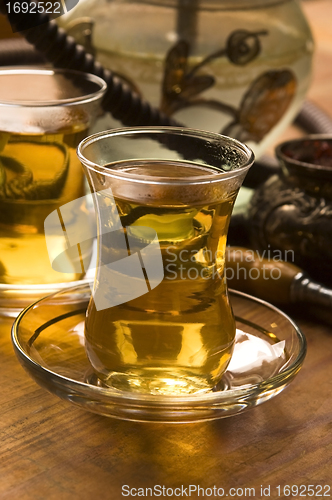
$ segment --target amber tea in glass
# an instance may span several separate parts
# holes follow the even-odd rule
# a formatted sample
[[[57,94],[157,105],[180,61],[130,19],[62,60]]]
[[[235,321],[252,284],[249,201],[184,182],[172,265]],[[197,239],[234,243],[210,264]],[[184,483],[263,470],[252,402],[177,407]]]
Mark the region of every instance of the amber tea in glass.
[[[29,68],[5,68],[0,70],[0,283],[7,285],[27,285],[66,282],[78,279],[83,275],[76,262],[67,256],[68,266],[71,272],[61,273],[53,269],[50,261],[44,234],[44,221],[49,214],[63,205],[84,195],[84,175],[76,153],[77,144],[86,136],[105,89],[105,83],[95,76],[68,70],[52,70]],[[59,253],[66,253],[66,243],[64,235],[55,234],[49,236],[52,247]],[[86,258],[91,253],[91,241],[83,243],[81,251]]]
[[[232,208],[238,191],[245,175],[253,160],[252,153],[247,147],[234,140],[215,134],[167,127],[116,130],[95,135],[83,141],[77,149],[93,193],[98,222],[98,261],[92,296],[88,307],[85,325],[85,345],[87,354],[100,383],[120,390],[163,395],[186,394],[209,391],[221,378],[231,358],[235,336],[235,323],[228,296],[224,272],[226,238]]]

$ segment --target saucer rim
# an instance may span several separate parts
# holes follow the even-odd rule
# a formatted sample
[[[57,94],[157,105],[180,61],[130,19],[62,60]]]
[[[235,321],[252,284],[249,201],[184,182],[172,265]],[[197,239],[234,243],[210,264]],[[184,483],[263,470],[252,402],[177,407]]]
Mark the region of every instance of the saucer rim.
[[[11,337],[15,352],[21,363],[31,375],[27,365],[41,374],[46,373],[48,381],[54,378],[63,385],[70,384],[87,394],[97,394],[101,397],[124,406],[128,404],[137,403],[141,406],[145,404],[147,408],[176,405],[178,411],[183,406],[190,404],[195,407],[204,404],[228,403],[229,399],[233,402],[241,398],[248,397],[258,392],[261,393],[270,388],[276,389],[287,384],[295,377],[302,365],[306,355],[307,347],[306,338],[297,324],[283,311],[268,302],[237,290],[229,289],[230,296],[234,295],[271,309],[285,318],[293,328],[299,343],[297,356],[287,368],[281,367],[278,373],[258,383],[250,384],[248,388],[235,388],[199,394],[179,395],[158,395],[140,394],[92,385],[82,381],[59,374],[43,366],[30,357],[19,341],[18,334],[19,325],[24,316],[39,303],[65,292],[88,289],[91,280],[87,280],[83,283],[57,291],[36,301],[21,311],[12,326]],[[242,318],[237,316],[234,310],[235,321],[242,321]]]

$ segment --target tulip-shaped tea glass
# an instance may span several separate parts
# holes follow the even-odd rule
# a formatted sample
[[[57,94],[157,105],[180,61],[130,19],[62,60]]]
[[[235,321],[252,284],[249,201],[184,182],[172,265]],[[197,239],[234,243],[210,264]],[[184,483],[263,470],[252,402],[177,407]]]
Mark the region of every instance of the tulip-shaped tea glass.
[[[98,222],[98,254],[95,279],[85,323],[85,344],[87,354],[101,385],[129,391],[151,394],[186,394],[210,391],[221,378],[231,358],[235,335],[235,323],[228,295],[224,272],[226,238],[233,205],[240,186],[253,161],[253,154],[249,148],[235,140],[217,134],[187,129],[163,127],[111,130],[93,135],[82,141],[78,148],[78,155],[84,167],[93,195]]]
[[[11,308],[15,303],[18,307],[37,292],[39,285],[61,284],[82,278],[84,273],[77,266],[78,259],[75,254],[68,251],[58,214],[56,227],[49,231],[47,248],[44,232],[44,221],[50,213],[59,211],[59,207],[85,194],[84,176],[75,152],[80,141],[87,136],[90,127],[100,109],[100,104],[106,89],[106,83],[95,75],[64,69],[10,67],[0,69],[0,303],[5,308]],[[62,253],[67,265],[66,272],[61,273],[52,268],[49,257],[48,246],[56,254]],[[81,247],[81,253],[88,259],[92,252],[91,241]]]

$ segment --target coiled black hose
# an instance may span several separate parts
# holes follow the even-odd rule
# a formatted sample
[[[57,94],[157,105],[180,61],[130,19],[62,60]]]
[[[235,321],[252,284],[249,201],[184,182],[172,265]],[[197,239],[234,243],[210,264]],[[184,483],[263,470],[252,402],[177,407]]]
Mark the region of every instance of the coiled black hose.
[[[95,74],[105,80],[108,86],[102,105],[103,109],[109,112],[126,126],[148,125],[182,126],[177,121],[162,113],[136,94],[117,78],[111,71],[106,69],[90,54],[61,28],[45,14],[35,14],[34,22],[35,26],[25,30],[27,23],[27,17],[23,14],[12,14],[7,12],[4,0],[0,0],[0,12],[4,13],[15,30],[23,32],[26,39],[32,46],[21,41],[11,40],[11,50],[7,41],[0,42],[0,65],[17,63],[21,64],[30,63],[50,62],[56,67],[74,69]],[[309,133],[319,134],[324,133],[332,133],[332,119],[312,102],[306,101],[294,123]],[[264,157],[256,162],[256,167],[249,171],[244,184],[248,187],[255,187],[277,171],[278,166],[275,160],[269,157]]]
[[[103,109],[110,112],[114,118],[120,120],[125,126],[146,125],[167,126],[171,125],[175,126],[179,124],[142,99],[124,84],[110,71],[106,69],[90,54],[61,28],[45,14],[34,13],[34,27],[26,29],[29,21],[26,14],[20,13],[8,13],[3,0],[0,0],[0,11],[6,15],[10,23],[15,30],[23,33],[27,41],[33,45],[44,57],[49,62],[55,67],[68,68],[94,74],[106,81],[108,88],[102,103]]]
[[[180,125],[177,121],[168,117],[142,99],[118,79],[111,71],[104,68],[80,45],[44,13],[35,13],[33,19],[35,26],[29,29],[25,29],[31,20],[27,14],[20,13],[16,14],[7,11],[4,0],[0,0],[0,12],[6,15],[10,23],[15,30],[23,33],[27,41],[35,47],[30,48],[22,41],[1,41],[0,65],[8,64],[20,54],[20,64],[48,61],[56,67],[69,68],[92,73],[104,79],[108,86],[108,90],[103,101],[103,108],[127,126],[144,125]],[[332,119],[311,102],[305,102],[301,111],[295,119],[295,123],[309,133],[332,133]]]
[[[310,101],[305,101],[300,112],[297,116],[294,123],[305,130],[308,134],[332,134],[332,121],[331,117],[318,107],[314,103]]]

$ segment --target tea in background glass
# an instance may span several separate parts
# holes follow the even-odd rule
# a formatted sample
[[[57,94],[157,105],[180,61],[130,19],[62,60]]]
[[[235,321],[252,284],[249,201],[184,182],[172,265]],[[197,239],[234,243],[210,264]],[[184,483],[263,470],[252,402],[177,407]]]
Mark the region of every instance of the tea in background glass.
[[[224,272],[226,239],[231,212],[237,193],[254,157],[251,150],[237,141],[215,134],[187,129],[155,127],[151,128],[121,129],[98,134],[86,139],[79,145],[78,154],[83,164],[92,191],[98,220],[98,260],[92,297],[89,304],[85,325],[85,344],[88,357],[102,385],[124,390],[152,394],[186,394],[209,391],[221,378],[231,358],[235,336],[235,323],[228,296]]]
[[[84,176],[81,165],[76,155],[76,147],[81,140],[88,135],[89,128],[98,111],[99,105],[106,88],[105,82],[96,76],[68,70],[25,68],[2,68],[0,72],[0,283],[8,285],[23,285],[57,283],[71,281],[81,278],[84,272],[77,272],[77,262],[67,250],[64,235],[55,234],[50,243],[58,253],[67,253],[67,263],[72,272],[60,273],[52,269],[44,235],[44,221],[47,216],[62,205],[84,195]],[[81,255],[86,259],[92,250],[90,241],[86,241],[80,248]]]

